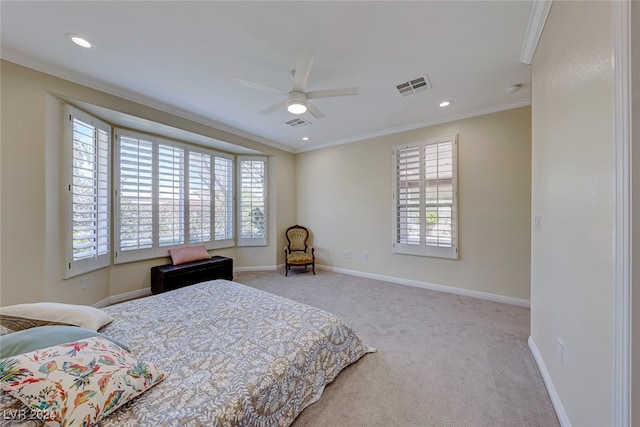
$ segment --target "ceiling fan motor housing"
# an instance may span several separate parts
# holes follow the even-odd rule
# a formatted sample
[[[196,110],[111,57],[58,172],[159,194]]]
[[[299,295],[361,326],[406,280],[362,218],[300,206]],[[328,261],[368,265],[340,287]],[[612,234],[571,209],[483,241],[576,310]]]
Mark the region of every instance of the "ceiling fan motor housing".
[[[307,111],[307,98],[305,94],[301,92],[297,91],[293,91],[288,94],[288,100],[287,107],[288,111],[294,114],[301,114]]]

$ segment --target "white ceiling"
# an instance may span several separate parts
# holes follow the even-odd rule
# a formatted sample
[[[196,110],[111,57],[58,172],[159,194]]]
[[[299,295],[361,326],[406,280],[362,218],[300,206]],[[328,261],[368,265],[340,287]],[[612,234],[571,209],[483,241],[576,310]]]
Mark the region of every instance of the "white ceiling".
[[[139,1],[1,1],[1,58],[88,85],[293,152],[343,143],[530,104],[530,67],[519,62],[533,1],[416,1],[410,2],[314,1],[228,1]],[[319,120],[306,113],[301,116],[312,125],[294,129],[283,122],[296,117],[282,109],[265,116],[260,111],[281,100],[283,96],[239,85],[232,79],[240,78],[289,91],[292,85],[291,72],[300,53],[313,54],[314,60],[306,90],[360,86],[359,95],[312,100],[326,116]],[[427,74],[434,89],[405,97],[398,94],[396,84]],[[74,46],[64,33],[79,33],[94,41],[96,49],[87,51]],[[523,89],[513,95],[506,92],[507,87],[522,83]],[[437,106],[443,99],[454,101],[447,109]]]

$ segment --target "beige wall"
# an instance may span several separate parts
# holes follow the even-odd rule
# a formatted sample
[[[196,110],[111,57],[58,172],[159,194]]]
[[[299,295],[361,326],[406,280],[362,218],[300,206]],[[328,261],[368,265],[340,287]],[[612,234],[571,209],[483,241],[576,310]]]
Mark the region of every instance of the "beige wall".
[[[530,109],[526,107],[402,133],[299,154],[297,161],[297,197],[298,222],[312,230],[318,263],[337,268],[459,288],[521,299],[529,300],[530,260],[530,154],[531,146]],[[396,254],[392,254],[392,145],[417,141],[458,133],[459,177],[459,245],[460,257],[458,261]],[[343,257],[344,249],[352,252],[349,260]],[[362,252],[368,252],[368,260],[363,259]]]
[[[532,233],[531,276],[531,333],[571,424],[582,427],[611,425],[612,416],[613,280],[613,88],[611,22],[610,4],[606,2],[553,2],[532,66],[532,215],[542,215],[542,231]],[[557,339],[564,341],[565,355],[564,365],[560,364],[557,352]]]
[[[64,255],[61,178],[61,103],[58,96],[97,105],[265,152],[269,157],[270,180],[269,185],[269,246],[256,248],[236,248],[214,251],[210,253],[233,256],[235,267],[273,266],[279,262],[285,225],[295,220],[294,155],[189,120],[4,61],[0,62],[1,82],[1,140],[0,191],[2,210],[1,224],[0,305],[45,300],[84,304],[93,304],[107,297],[149,288],[149,267],[169,261],[165,258],[110,267],[67,280],[62,279]],[[80,282],[81,277],[89,278],[89,288],[81,291]]]
[[[168,261],[161,259],[114,266],[67,280],[62,280],[64,247],[61,196],[61,102],[59,96],[93,104],[263,151],[269,155],[270,184],[269,189],[269,247],[239,248],[211,252],[234,257],[235,266],[249,268],[272,267],[283,262],[284,229],[295,222],[304,223],[312,229],[320,263],[350,269],[523,299],[529,299],[529,200],[530,120],[528,107],[295,156],[185,119],[7,62],[2,61],[2,162],[1,166],[2,242],[0,305],[29,301],[49,300],[91,304],[108,297],[147,288],[149,284],[149,267]],[[391,145],[406,141],[443,135],[459,133],[460,191],[460,261],[453,261],[391,254]],[[89,290],[80,290],[80,277],[89,278]],[[342,258],[343,249],[350,249],[353,257],[349,261]],[[363,251],[370,253],[368,262],[360,258]]]

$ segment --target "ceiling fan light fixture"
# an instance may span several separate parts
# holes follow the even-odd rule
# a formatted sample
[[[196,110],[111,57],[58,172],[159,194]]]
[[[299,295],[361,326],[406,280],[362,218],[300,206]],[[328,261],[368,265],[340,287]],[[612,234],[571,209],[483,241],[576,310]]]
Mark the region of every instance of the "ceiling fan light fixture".
[[[295,114],[301,114],[306,113],[307,109],[306,105],[302,102],[296,101],[292,101],[294,102],[289,102],[287,109],[290,113]]]
[[[287,105],[287,109],[290,113],[295,114],[304,114],[307,110],[307,101],[306,97],[304,93],[294,91],[289,94],[289,97]]]

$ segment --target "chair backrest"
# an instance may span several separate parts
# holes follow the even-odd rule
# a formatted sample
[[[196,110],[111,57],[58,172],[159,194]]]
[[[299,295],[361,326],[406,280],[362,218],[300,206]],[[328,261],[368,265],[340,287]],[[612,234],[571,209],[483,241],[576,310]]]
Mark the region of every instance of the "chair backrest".
[[[294,251],[306,251],[308,235],[309,235],[308,231],[304,226],[295,225],[286,229],[286,237],[288,241],[289,250]]]

